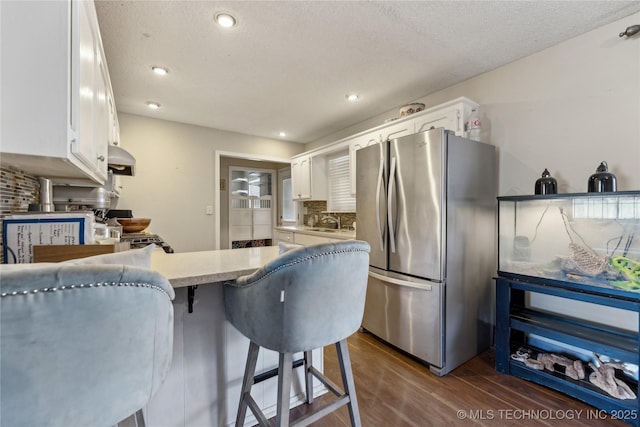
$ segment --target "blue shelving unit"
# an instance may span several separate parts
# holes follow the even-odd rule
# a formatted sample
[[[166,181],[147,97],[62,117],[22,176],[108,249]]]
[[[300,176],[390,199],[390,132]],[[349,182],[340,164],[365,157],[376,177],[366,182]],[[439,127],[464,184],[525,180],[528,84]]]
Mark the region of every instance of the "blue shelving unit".
[[[640,399],[617,399],[587,381],[591,369],[586,368],[586,378],[582,380],[573,380],[561,374],[529,368],[522,362],[511,359],[510,355],[522,346],[538,351],[543,351],[529,345],[526,336],[532,334],[608,356],[614,359],[640,366],[640,338],[638,333],[558,314],[552,314],[526,306],[525,301],[526,293],[538,293],[626,310],[637,315],[640,311],[640,294],[574,283],[503,272],[499,272],[496,282],[496,371],[538,383],[574,397],[634,426],[640,426]],[[638,381],[626,379],[631,389],[638,395]]]

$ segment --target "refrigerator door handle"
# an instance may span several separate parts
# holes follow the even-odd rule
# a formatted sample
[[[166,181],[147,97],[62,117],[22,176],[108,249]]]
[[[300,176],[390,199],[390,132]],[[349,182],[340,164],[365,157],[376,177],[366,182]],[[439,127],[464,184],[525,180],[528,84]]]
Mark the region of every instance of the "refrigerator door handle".
[[[377,181],[376,198],[376,214],[377,230],[379,235],[380,243],[380,252],[385,250],[384,246],[383,231],[381,222],[380,201],[380,197],[383,177],[384,171],[384,158],[380,157],[379,165],[379,169]]]
[[[392,206],[393,196],[393,190],[395,186],[395,177],[396,161],[396,157],[391,158],[391,164],[390,168],[388,189],[387,194],[387,212],[389,236],[390,249],[391,253],[395,253],[396,251],[395,243],[394,226]]]
[[[412,282],[394,278],[383,275],[370,271],[369,272],[369,276],[381,280],[379,281],[395,284],[401,286],[409,287],[427,291],[432,291],[432,285],[417,283]]]

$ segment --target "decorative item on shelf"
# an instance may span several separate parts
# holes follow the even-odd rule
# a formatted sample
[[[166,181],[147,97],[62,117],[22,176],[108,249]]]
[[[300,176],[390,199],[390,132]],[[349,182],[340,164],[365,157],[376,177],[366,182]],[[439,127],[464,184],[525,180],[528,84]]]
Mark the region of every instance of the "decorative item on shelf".
[[[616,368],[626,373],[627,370],[624,364],[620,362],[603,362],[598,354],[594,354],[599,366],[597,366],[593,363],[589,361],[589,366],[593,371],[589,377],[589,381],[612,396],[618,399],[635,399],[636,395],[625,381],[616,377]]]
[[[538,353],[536,360],[544,365],[545,369],[552,372],[556,372],[556,365],[564,367],[564,374],[570,378],[576,380],[581,380],[585,378],[585,371],[581,360],[573,360],[561,355],[550,353]]]
[[[608,172],[608,166],[606,161],[602,161],[598,167],[595,173],[590,176],[588,182],[588,192],[617,192],[617,181],[615,175],[612,173]]]
[[[405,105],[400,108],[400,117],[402,117],[415,113],[422,111],[425,107],[425,104],[419,103],[411,103]]]
[[[631,37],[639,33],[640,33],[640,24],[638,24],[627,27],[625,31],[620,33],[618,37]]]
[[[549,170],[545,168],[540,178],[536,180],[535,187],[535,195],[553,194],[557,194],[557,183],[555,178],[551,177]]]
[[[474,108],[471,112],[465,124],[466,132],[467,137],[472,140],[479,141],[480,143],[481,122],[479,118],[478,111]]]

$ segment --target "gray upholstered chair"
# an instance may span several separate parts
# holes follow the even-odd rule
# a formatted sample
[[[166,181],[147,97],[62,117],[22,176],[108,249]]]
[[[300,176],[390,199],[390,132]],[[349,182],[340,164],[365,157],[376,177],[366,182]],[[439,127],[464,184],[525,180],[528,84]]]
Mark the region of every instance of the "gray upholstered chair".
[[[338,397],[337,401],[326,404],[292,424],[297,426],[306,425],[347,404],[352,425],[360,426],[360,419],[346,338],[358,330],[363,316],[369,263],[369,244],[361,241],[349,240],[298,248],[286,252],[253,274],[239,278],[236,282],[225,285],[225,309],[227,320],[250,340],[249,350],[236,421],[236,426],[243,426],[248,405],[262,426],[269,423],[250,394],[254,379],[259,348],[262,347],[279,352],[277,413],[276,426],[289,426],[289,406],[293,353],[304,352],[306,403],[313,403],[312,375],[317,378]],[[313,366],[310,351],[335,343],[343,381],[344,393]]]
[[[56,264],[0,267],[0,352],[0,423],[2,427],[36,427],[112,426],[144,407],[160,385],[171,364],[173,336],[173,289],[165,278],[158,273],[144,268],[120,265],[72,265]]]

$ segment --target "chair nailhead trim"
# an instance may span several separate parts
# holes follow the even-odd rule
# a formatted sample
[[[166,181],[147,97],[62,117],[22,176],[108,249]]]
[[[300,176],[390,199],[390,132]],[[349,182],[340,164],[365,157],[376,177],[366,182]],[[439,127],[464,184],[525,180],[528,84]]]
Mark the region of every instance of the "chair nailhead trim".
[[[165,290],[155,285],[145,283],[119,282],[103,282],[99,283],[96,283],[64,285],[59,287],[55,287],[22,291],[4,292],[0,294],[0,297],[19,296],[21,295],[36,294],[40,292],[52,292],[64,290],[81,289],[87,288],[115,286],[122,287],[144,287],[159,291],[169,296]]]
[[[265,274],[254,279],[252,282],[256,282],[266,278],[271,275],[284,268],[315,258],[317,258],[328,255],[332,255],[342,253],[364,252],[368,252],[360,249],[344,249],[342,250],[336,250],[328,251],[306,256],[287,263],[280,266],[270,271]],[[241,287],[244,285],[237,285],[235,281],[229,285]]]

